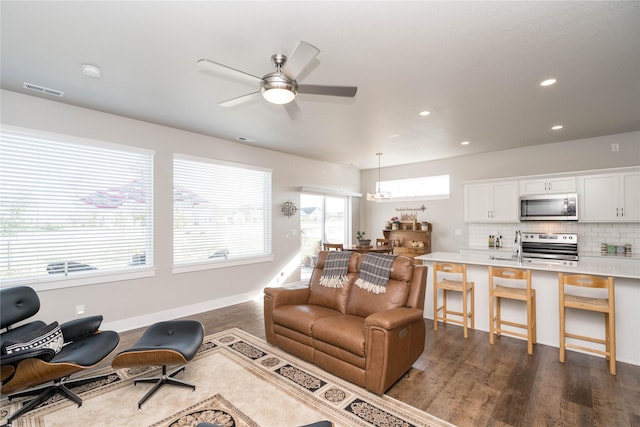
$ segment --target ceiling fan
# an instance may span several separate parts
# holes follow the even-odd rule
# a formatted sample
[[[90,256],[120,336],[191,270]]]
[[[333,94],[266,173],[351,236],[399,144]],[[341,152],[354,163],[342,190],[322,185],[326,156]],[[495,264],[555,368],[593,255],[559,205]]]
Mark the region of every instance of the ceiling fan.
[[[268,102],[276,104],[288,104],[295,100],[297,93],[347,97],[355,97],[358,87],[350,86],[335,86],[300,84],[296,81],[297,77],[307,68],[320,52],[318,48],[304,41],[300,41],[293,52],[290,58],[281,53],[272,54],[271,61],[276,70],[261,77],[250,74],[205,58],[199,59],[197,65],[217,73],[223,73],[231,77],[248,79],[260,85],[260,90],[236,97],[219,103],[220,106],[229,107],[247,101],[260,92]]]

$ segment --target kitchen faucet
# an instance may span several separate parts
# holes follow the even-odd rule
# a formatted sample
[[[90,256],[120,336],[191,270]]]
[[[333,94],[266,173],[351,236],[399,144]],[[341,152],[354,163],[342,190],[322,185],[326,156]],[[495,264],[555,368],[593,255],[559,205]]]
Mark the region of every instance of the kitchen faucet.
[[[516,243],[516,250],[515,257],[517,257],[518,263],[520,266],[522,263],[522,259],[523,255],[522,250],[522,234],[520,230],[516,230],[515,235],[515,239],[514,243]]]

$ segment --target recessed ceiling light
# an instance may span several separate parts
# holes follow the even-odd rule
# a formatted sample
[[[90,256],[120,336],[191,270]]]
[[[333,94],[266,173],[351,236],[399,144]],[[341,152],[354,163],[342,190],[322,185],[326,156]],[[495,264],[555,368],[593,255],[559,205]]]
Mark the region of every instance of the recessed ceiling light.
[[[558,130],[563,129],[563,125],[554,125],[556,126],[552,126],[551,129],[554,130]]]
[[[470,143],[470,141],[463,141],[462,140],[461,145],[469,145]]]
[[[84,64],[81,66],[81,70],[84,75],[92,78],[96,78],[96,79],[101,77],[101,70],[99,67],[87,64]]]
[[[421,111],[419,114],[419,115],[425,117],[423,116],[427,116],[431,114],[431,112],[429,111],[424,110],[426,111]]]
[[[544,80],[539,84],[542,86],[550,86],[556,83],[557,81],[556,79],[552,78]]]

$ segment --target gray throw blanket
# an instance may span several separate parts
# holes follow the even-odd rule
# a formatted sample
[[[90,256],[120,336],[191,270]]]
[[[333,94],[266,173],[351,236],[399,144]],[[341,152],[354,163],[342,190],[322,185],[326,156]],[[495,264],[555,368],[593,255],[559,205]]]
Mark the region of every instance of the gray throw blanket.
[[[376,294],[386,293],[386,289],[390,276],[392,264],[397,255],[369,253],[364,256],[360,266],[359,277],[356,281],[356,285],[363,289]]]
[[[322,275],[319,281],[320,285],[327,287],[338,288],[342,288],[348,280],[347,276],[349,263],[352,253],[344,251],[329,251],[324,266]]]

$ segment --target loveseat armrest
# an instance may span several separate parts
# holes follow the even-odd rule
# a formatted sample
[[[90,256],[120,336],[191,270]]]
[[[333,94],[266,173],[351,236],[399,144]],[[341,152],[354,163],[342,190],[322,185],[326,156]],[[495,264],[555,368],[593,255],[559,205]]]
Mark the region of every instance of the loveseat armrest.
[[[308,300],[310,291],[308,286],[302,287],[275,288],[269,287],[264,289],[265,306],[268,298],[269,298],[271,309],[274,309],[284,305],[291,305],[306,304]]]
[[[264,303],[263,308],[264,312],[265,334],[267,342],[275,345],[275,335],[273,318],[272,313],[276,308],[287,305],[297,305],[306,304],[309,298],[310,288],[307,286],[302,287],[298,286],[299,287],[277,288],[268,287],[264,289]]]
[[[397,308],[381,312],[373,313],[365,319],[365,327],[379,327],[388,330],[395,329],[419,320],[423,320],[423,310],[416,308],[399,307]]]
[[[366,354],[365,387],[376,394],[382,394],[410,368],[424,350],[425,338],[425,320],[423,316],[423,310],[418,308],[402,307],[372,314],[365,319],[365,338]]]

